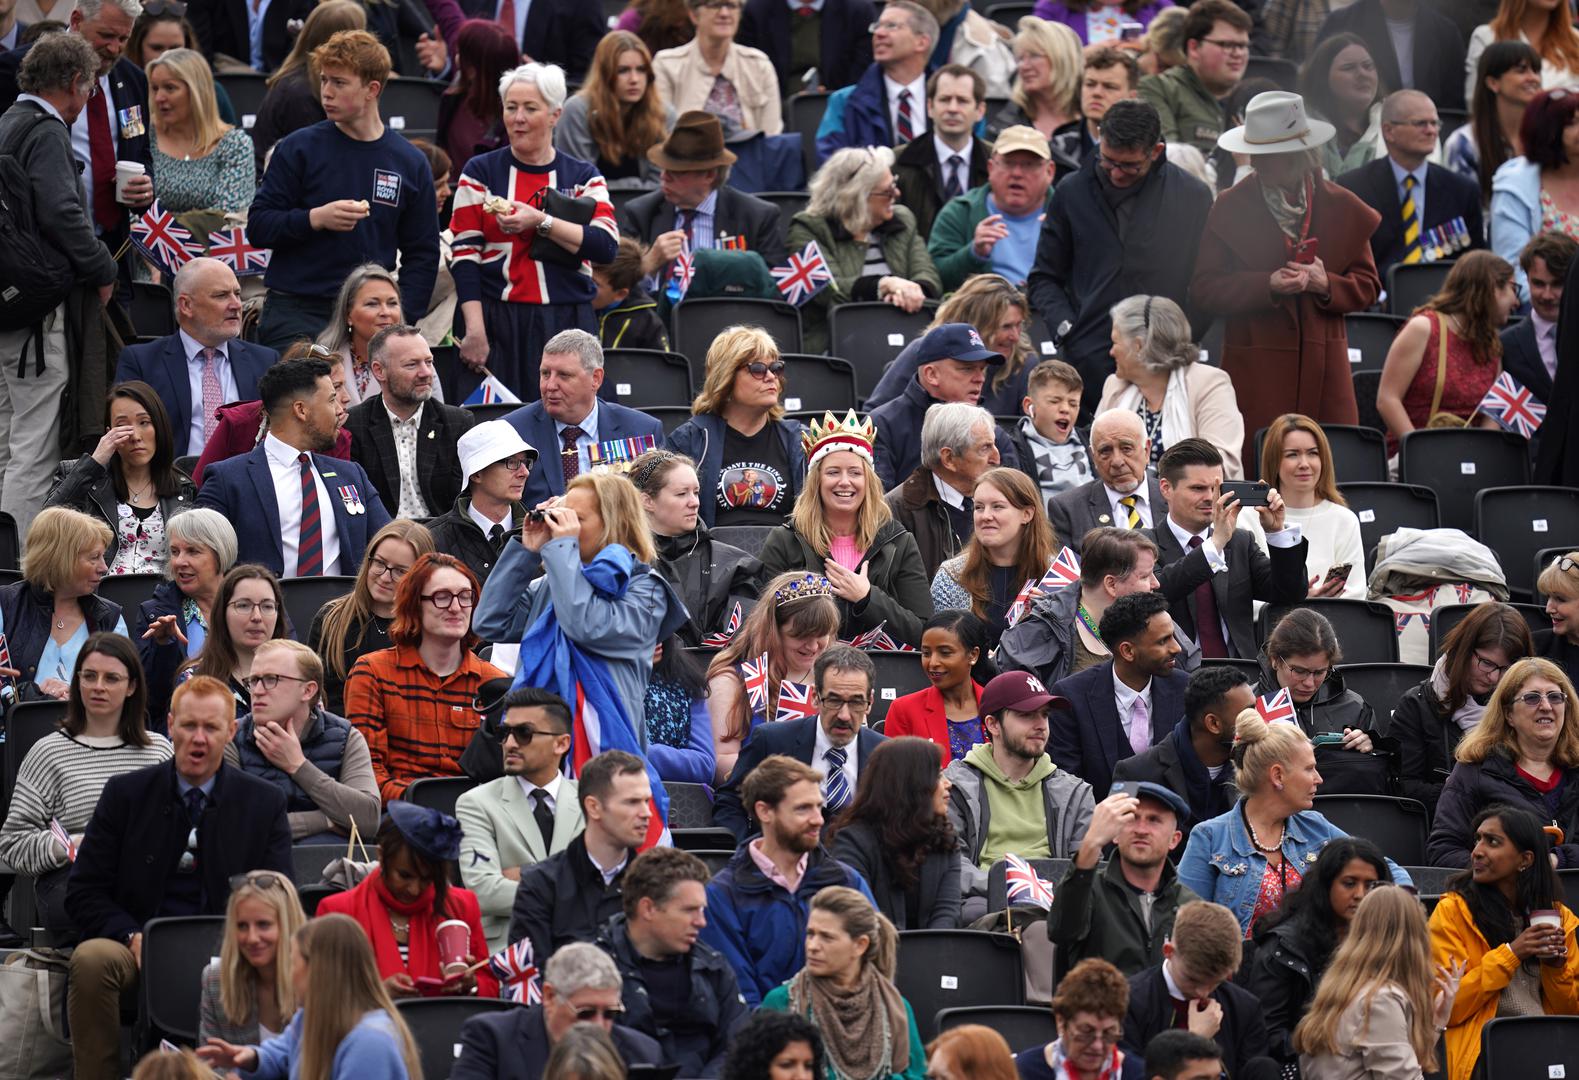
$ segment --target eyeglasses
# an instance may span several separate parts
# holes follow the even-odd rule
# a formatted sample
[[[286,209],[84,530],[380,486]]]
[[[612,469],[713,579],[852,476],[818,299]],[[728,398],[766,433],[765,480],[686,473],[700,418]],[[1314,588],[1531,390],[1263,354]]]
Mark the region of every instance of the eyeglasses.
[[[77,680],[83,685],[96,686],[101,685],[112,689],[121,686],[129,681],[126,676],[112,672],[81,671]]]
[[[540,735],[552,739],[557,738],[566,733],[552,732],[539,732],[529,724],[508,724],[500,723],[495,732],[495,737],[502,746],[513,737],[518,746],[524,747],[530,744],[534,738]]]
[[[757,378],[761,378],[767,375],[771,375],[775,378],[781,377],[786,369],[786,364],[782,361],[776,361],[769,363],[755,361],[744,365],[744,369]]]
[[[421,600],[429,603],[438,610],[448,610],[458,602],[462,608],[473,608],[475,601],[475,594],[472,590],[468,589],[457,592],[445,590],[421,596]]]
[[[1511,664],[1498,664],[1475,651],[1473,657],[1479,670],[1488,673],[1496,673],[1500,675],[1508,670]]]
[[[255,610],[266,617],[278,613],[278,604],[274,601],[255,601],[242,599],[231,601],[227,606],[230,610],[249,618]]]
[[[245,686],[252,692],[256,692],[260,687],[271,691],[275,689],[281,679],[299,682],[304,682],[312,681],[301,677],[276,674],[266,674],[258,675],[254,674],[246,677],[242,680]]]
[[[376,578],[388,576],[392,582],[399,582],[410,570],[411,566],[400,566],[387,562],[378,556],[372,556],[369,560],[369,578]]]
[[[819,701],[822,712],[827,715],[836,715],[847,707],[852,717],[859,717],[864,715],[869,711],[871,704],[870,700],[866,698],[847,699],[836,696],[820,696]]]
[[[1567,701],[1566,695],[1559,691],[1551,691],[1544,694],[1532,691],[1512,698],[1514,702],[1520,703],[1531,709],[1536,709],[1544,702],[1554,710],[1562,709]]]
[[[247,886],[259,889],[279,889],[283,890],[287,888],[286,882],[278,873],[270,871],[261,871],[234,875],[229,878],[229,886],[232,891]]]
[[[1295,678],[1305,680],[1313,679],[1318,682],[1324,682],[1331,673],[1331,667],[1316,669],[1311,669],[1283,662],[1285,669]]]
[[[1099,152],[1098,162],[1101,168],[1110,172],[1116,171],[1129,176],[1139,176],[1149,163],[1149,159],[1136,162],[1121,162],[1113,160],[1105,154]]]
[[[1560,572],[1569,573],[1579,568],[1579,561],[1566,556],[1557,559],[1556,565]]]
[[[1068,1036],[1071,1043],[1088,1044],[1099,1040],[1106,1045],[1118,1045],[1123,1033],[1121,1028],[1112,1028],[1099,1030],[1083,1025],[1070,1027]]]
[[[1202,44],[1211,44],[1230,54],[1249,54],[1251,46],[1249,42],[1245,41],[1225,40],[1221,39],[1201,38]]]
[[[494,463],[501,466],[508,472],[512,473],[529,469],[532,463],[532,459],[523,455],[518,455]]]
[[[874,189],[871,193],[872,198],[892,200],[900,197],[901,191],[900,186],[895,182],[885,188]]]
[[[698,5],[701,9],[715,11],[728,11],[737,12],[741,10],[743,5],[733,0],[708,0]]]
[[[623,1006],[602,1007],[598,1006],[589,1006],[576,1009],[574,1014],[577,1022],[588,1022],[601,1018],[613,1022],[618,1022],[624,1015],[626,1011]]]
[[[186,849],[181,856],[177,868],[178,873],[189,874],[195,870],[198,842],[198,828],[194,826],[190,829],[186,844]]]

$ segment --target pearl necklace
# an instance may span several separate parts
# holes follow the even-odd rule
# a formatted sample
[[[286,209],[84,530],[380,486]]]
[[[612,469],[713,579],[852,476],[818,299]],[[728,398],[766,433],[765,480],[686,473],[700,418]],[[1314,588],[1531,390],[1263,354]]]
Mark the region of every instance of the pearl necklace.
[[[1281,852],[1281,834],[1278,843],[1268,846],[1261,843],[1254,827],[1246,814],[1245,821],[1253,845],[1255,849],[1265,854]]]

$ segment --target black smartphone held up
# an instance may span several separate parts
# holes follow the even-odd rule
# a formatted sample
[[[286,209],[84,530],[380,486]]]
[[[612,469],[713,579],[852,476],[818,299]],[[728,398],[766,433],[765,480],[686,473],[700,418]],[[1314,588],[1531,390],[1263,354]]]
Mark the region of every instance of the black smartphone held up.
[[[1234,482],[1224,481],[1221,486],[1222,493],[1232,493],[1243,508],[1268,507],[1270,486],[1262,481],[1251,482],[1245,481]]]
[[[1110,794],[1122,794],[1132,798],[1138,798],[1140,793],[1140,781],[1115,781],[1110,788]]]

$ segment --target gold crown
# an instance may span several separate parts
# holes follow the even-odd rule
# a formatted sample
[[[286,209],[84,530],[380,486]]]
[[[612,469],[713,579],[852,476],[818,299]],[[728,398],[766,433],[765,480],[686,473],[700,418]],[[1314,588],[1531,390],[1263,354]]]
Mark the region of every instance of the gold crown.
[[[820,422],[813,420],[801,437],[807,460],[807,469],[812,468],[823,455],[840,450],[855,452],[865,458],[869,464],[874,464],[875,427],[869,418],[862,420],[852,408],[841,422],[831,411],[825,412],[825,419]]]
[[[830,582],[825,576],[811,573],[796,578],[774,592],[775,603],[780,605],[791,602],[821,596],[832,596],[833,592]]]

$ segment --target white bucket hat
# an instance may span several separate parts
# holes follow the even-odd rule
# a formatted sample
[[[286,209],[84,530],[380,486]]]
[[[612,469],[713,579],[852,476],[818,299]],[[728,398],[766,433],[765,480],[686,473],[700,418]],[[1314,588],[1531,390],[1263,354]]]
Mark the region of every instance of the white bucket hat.
[[[1245,111],[1245,123],[1222,134],[1217,141],[1219,147],[1232,153],[1259,155],[1291,152],[1319,147],[1335,137],[1335,128],[1332,124],[1308,118],[1302,97],[1298,94],[1284,91],[1266,91],[1252,98]]]
[[[536,464],[538,452],[525,441],[510,423],[501,419],[476,424],[459,437],[457,448],[464,480],[468,485],[473,476],[487,467],[522,453],[529,458],[529,467]]]

